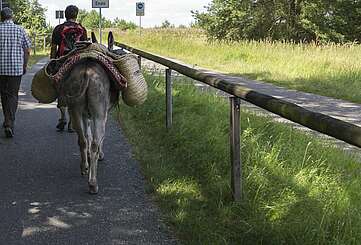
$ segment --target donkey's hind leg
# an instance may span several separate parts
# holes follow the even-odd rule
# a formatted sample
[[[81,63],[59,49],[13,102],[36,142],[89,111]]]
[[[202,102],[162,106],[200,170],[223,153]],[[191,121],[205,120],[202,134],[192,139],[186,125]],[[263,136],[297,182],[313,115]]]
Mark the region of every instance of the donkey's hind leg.
[[[103,141],[102,139],[102,142],[100,144],[99,155],[99,159],[97,160],[102,161],[104,160],[103,143],[104,139]]]
[[[85,123],[85,119],[83,117],[82,112],[83,111],[78,108],[75,107],[70,110],[73,126],[73,127],[77,133],[78,137],[78,142],[80,149],[81,157],[81,161],[80,165],[81,175],[87,175],[89,171],[88,156],[89,143],[88,142],[87,127],[89,126]]]
[[[106,118],[99,117],[97,118],[93,118],[91,121],[92,138],[92,142],[90,148],[90,168],[88,186],[89,184],[89,191],[91,194],[95,194],[98,192],[97,175],[97,167],[99,158],[101,151],[101,146],[103,142],[105,134],[105,126]]]

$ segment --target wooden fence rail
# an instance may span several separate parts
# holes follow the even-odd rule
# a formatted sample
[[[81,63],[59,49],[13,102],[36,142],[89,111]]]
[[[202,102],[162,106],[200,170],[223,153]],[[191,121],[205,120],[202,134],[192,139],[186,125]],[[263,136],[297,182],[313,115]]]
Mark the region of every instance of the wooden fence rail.
[[[31,36],[30,37],[32,44],[32,46],[33,54],[36,55],[36,52],[41,50],[42,49],[44,53],[46,49],[46,47],[50,45],[50,43],[48,40],[51,36],[47,34],[41,34],[43,35],[37,34],[36,33]]]
[[[240,85],[229,77],[210,72],[206,70],[196,69],[189,65],[177,61],[140,50],[118,42],[114,42],[117,46],[147,59],[161,64],[186,76],[207,84],[251,103],[255,105],[289,120],[321,133],[325,134],[346,142],[357,147],[361,147],[361,127],[349,123],[320,113],[311,111],[289,102],[256,91]]]
[[[184,75],[207,84],[242,99],[289,120],[300,124],[306,127],[346,142],[357,147],[361,147],[361,127],[331,117],[323,114],[311,111],[291,103],[256,91],[245,87],[229,79],[213,74],[208,71],[204,71],[193,68],[189,65],[178,62],[137,49],[131,47],[121,43],[116,42],[116,45],[129,51],[145,58],[161,64]]]

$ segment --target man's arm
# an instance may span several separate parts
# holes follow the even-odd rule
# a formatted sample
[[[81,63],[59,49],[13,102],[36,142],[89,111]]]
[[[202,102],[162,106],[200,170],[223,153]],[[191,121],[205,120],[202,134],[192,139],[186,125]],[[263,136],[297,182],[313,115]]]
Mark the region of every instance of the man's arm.
[[[50,59],[54,59],[57,58],[58,45],[60,45],[60,39],[61,39],[59,34],[59,30],[61,25],[59,25],[55,27],[52,33],[51,42]]]
[[[31,43],[30,39],[23,29],[23,35],[22,46],[24,53],[23,70],[23,74],[27,73],[26,72],[29,59],[30,53]]]
[[[55,59],[56,58],[57,50],[57,44],[53,43],[51,44],[50,59]]]
[[[83,37],[83,41],[88,41],[87,31],[83,26],[84,32]]]
[[[27,70],[27,67],[30,55],[30,48],[25,48],[24,51],[24,59],[23,70],[23,74],[25,74]]]

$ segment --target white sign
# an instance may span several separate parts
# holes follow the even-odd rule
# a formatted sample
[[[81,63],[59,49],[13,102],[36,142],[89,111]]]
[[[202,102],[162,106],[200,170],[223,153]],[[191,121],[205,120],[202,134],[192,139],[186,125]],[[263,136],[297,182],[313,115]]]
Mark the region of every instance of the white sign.
[[[109,8],[109,0],[92,0],[92,8]]]
[[[144,10],[145,6],[144,2],[137,2],[136,5],[136,16],[144,16]]]

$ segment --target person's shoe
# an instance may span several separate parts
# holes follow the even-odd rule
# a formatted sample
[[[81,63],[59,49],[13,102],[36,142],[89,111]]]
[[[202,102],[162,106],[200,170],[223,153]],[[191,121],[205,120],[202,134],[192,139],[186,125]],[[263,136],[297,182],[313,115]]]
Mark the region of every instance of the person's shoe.
[[[67,123],[66,120],[62,119],[59,119],[59,121],[56,127],[58,130],[59,131],[64,131],[64,129]]]
[[[72,123],[70,118],[68,125],[68,132],[71,133],[75,132],[72,126]]]
[[[13,130],[9,127],[5,127],[5,130],[4,131],[7,138],[11,138],[15,135],[14,134]]]

